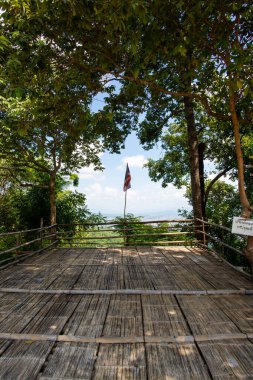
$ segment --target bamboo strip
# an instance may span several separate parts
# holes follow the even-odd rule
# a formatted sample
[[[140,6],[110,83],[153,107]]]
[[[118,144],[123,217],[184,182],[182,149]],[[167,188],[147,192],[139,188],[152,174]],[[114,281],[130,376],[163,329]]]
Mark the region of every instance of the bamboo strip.
[[[239,294],[242,295],[249,294],[253,294],[253,290],[238,289],[231,289],[209,290],[205,291],[201,290],[184,290],[166,289],[162,290],[142,289],[114,289],[110,290],[96,289],[75,289],[71,290],[57,289],[41,289],[7,288],[0,288],[0,292],[5,293],[23,293],[46,294],[61,294],[84,295],[97,294],[104,295],[120,294],[131,295],[135,294],[140,295],[156,295],[161,294],[168,295],[235,295]]]
[[[57,235],[61,236],[61,235],[73,233],[75,234],[90,233],[95,233],[93,234],[104,232],[118,232],[133,231],[136,229],[134,228],[130,228],[128,227],[124,229],[119,228],[115,229],[115,228],[106,229],[102,228],[102,229],[91,230],[87,229],[83,230],[69,230],[57,232]],[[153,226],[152,231],[160,230],[162,228],[169,230],[177,230],[181,228],[183,227],[180,226],[181,227],[175,226],[160,226],[158,227],[154,227]],[[189,225],[185,226],[184,225],[183,228],[192,229],[193,229],[193,226],[192,225]],[[182,233],[184,232],[179,232]]]
[[[142,244],[142,242],[140,241],[135,243],[140,247],[151,246],[160,247],[173,245],[190,246],[197,245],[199,241],[195,240],[188,241],[184,240],[180,240],[182,241],[176,240],[178,241],[166,241],[146,242]],[[82,247],[83,249],[88,248],[109,248],[113,247],[116,248],[120,248],[125,247],[123,241],[121,245],[121,243],[115,243],[107,242],[109,243],[100,242],[102,243],[96,242],[82,243],[82,240],[76,240],[75,243],[85,244],[89,244],[89,246],[86,246]],[[67,246],[68,249],[69,247],[69,243],[67,242],[63,242],[67,239],[63,239],[63,241],[59,244],[62,245]],[[126,247],[130,247],[132,246],[128,246]],[[98,245],[101,244],[103,245]],[[95,247],[90,247],[93,246]]]
[[[233,247],[226,243],[225,243],[221,240],[207,233],[204,234],[209,237],[212,240],[224,246],[241,255],[242,257],[243,255],[243,253],[239,250]],[[199,232],[201,232],[200,230]]]
[[[160,220],[148,221],[136,222],[132,221],[128,222],[125,223],[126,227],[129,224],[146,224],[165,223],[192,223],[193,221],[193,219],[174,219],[170,220]],[[114,225],[123,224],[119,222],[109,221],[108,222],[100,223],[80,223],[64,224],[60,224],[56,225],[59,227],[68,226],[89,226],[108,225]]]
[[[146,336],[145,339],[145,343],[193,343],[194,341],[194,337],[191,335],[187,335],[189,336]]]
[[[247,290],[245,289],[230,289],[232,290],[228,289],[220,289],[222,290],[217,289],[215,290],[207,290],[207,294],[210,295],[214,295],[218,294],[227,295],[242,294],[246,294]]]
[[[232,233],[231,229],[227,227],[217,224],[208,222],[197,218],[195,219],[198,221],[202,224],[208,225],[211,226],[217,227],[226,231]]]
[[[49,229],[50,229],[56,226],[57,225],[52,225],[50,226],[49,226],[41,228],[32,229],[26,230],[17,231],[1,233],[0,236],[0,238],[4,236],[10,236],[18,234],[21,234],[29,232],[42,231]]]
[[[66,342],[64,343],[87,343],[110,344],[123,344],[146,343],[176,343],[181,344],[198,342],[224,341],[234,339],[238,340],[249,339],[253,339],[253,334],[234,333],[220,334],[196,335],[174,336],[126,336],[122,337],[108,336],[92,337],[86,336],[60,335],[37,334],[19,333],[0,333],[0,339],[12,340],[39,341]]]
[[[225,341],[223,340],[240,339],[247,339],[247,334],[239,333],[228,333],[226,334],[217,334],[199,335],[194,335],[194,339],[196,342],[200,342],[213,341],[220,340]]]
[[[138,234],[125,234],[121,236],[117,236],[111,235],[111,236],[83,237],[61,237],[62,240],[71,240],[75,241],[76,240],[80,241],[85,240],[91,240],[110,239],[122,239],[122,237],[127,237],[131,238],[140,237],[162,236],[166,236],[183,235],[192,235],[192,232],[175,232],[169,233],[171,232],[166,233],[165,231],[164,233],[160,232],[162,233],[158,233]]]
[[[14,247],[4,251],[0,252],[0,256],[4,255],[4,254],[13,252],[20,248],[22,248],[30,245],[36,242],[41,241],[47,238],[52,237],[57,235],[55,234],[49,234],[51,235],[47,235],[41,238],[41,237],[24,243],[20,245]]]
[[[0,339],[18,340],[41,341],[53,341],[53,342],[57,341],[58,338],[57,335],[39,334],[18,333],[17,333],[0,333]]]

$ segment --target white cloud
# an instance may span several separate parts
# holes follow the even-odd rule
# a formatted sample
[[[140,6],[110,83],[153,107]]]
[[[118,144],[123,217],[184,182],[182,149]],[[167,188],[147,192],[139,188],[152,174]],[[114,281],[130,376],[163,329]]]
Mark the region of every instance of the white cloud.
[[[78,173],[79,179],[92,179],[97,181],[101,181],[105,180],[106,176],[104,175],[102,171],[96,170],[94,170],[94,166],[92,164],[91,166],[82,168]]]
[[[147,162],[147,158],[142,155],[137,155],[133,156],[123,157],[122,162],[126,165],[128,162],[129,167],[142,168]]]
[[[146,186],[143,186],[137,189],[132,187],[127,193],[127,212],[139,215],[156,212],[160,212],[164,211],[165,213],[169,211],[176,216],[178,208],[188,208],[187,200],[183,196],[185,189],[178,190],[172,185],[170,185],[166,188],[162,188],[159,183],[150,183]],[[119,216],[123,211],[125,194],[121,188],[110,186],[102,186],[101,183],[96,182],[88,186],[83,186],[82,191],[86,194],[88,207],[95,212],[101,211],[103,213],[117,213]]]
[[[102,201],[109,200],[113,202],[116,199],[120,197],[120,191],[119,189],[115,187],[105,186],[105,187],[101,185],[102,184],[96,182],[88,186],[83,188],[84,193],[91,199],[100,200]]]

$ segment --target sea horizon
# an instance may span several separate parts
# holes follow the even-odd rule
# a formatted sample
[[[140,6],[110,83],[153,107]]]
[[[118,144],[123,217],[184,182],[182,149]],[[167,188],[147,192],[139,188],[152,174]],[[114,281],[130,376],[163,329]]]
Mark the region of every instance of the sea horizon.
[[[138,217],[145,221],[160,220],[178,219],[181,217],[177,214],[179,213],[172,210],[165,210],[167,211],[154,212],[150,212],[144,213],[146,212],[140,213],[142,212],[130,213],[134,215],[134,217]],[[113,219],[117,217],[123,217],[123,213],[104,213],[100,212],[101,214],[102,215],[108,219]]]

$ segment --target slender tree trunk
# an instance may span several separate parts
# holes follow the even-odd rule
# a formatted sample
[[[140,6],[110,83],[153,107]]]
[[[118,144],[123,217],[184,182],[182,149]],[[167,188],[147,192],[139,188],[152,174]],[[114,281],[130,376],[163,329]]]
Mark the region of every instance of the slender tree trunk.
[[[240,139],[239,123],[238,118],[236,111],[235,104],[235,98],[233,94],[230,94],[230,109],[233,127],[235,144],[236,153],[238,170],[238,184],[241,206],[242,204],[242,209],[241,216],[245,218],[251,218],[251,207],[245,190],[244,171],[244,163]],[[251,270],[253,274],[253,237],[249,235],[247,242],[247,246],[245,250],[245,255],[249,262]]]
[[[53,172],[51,172],[50,177],[50,187],[49,185],[50,193],[50,224],[52,225],[56,224],[56,205],[55,188],[56,174]]]
[[[204,164],[204,159],[205,143],[202,142],[198,144],[199,160],[199,167],[200,183],[201,195],[201,199],[202,215],[205,220],[205,191]]]
[[[190,168],[191,181],[192,201],[194,218],[202,219],[203,215],[202,210],[202,203],[200,174],[199,170],[200,168],[199,161],[198,138],[195,121],[194,114],[194,108],[192,99],[188,97],[184,97],[184,104],[185,116],[187,124],[188,142],[188,149]],[[197,239],[202,240],[202,234],[195,231],[195,235]],[[195,229],[201,229],[196,226],[199,226],[199,222],[195,222]]]

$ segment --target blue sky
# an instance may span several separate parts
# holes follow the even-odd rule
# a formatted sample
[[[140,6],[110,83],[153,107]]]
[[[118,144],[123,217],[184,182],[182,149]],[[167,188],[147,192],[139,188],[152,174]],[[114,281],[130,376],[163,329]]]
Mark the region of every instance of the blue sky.
[[[105,153],[100,157],[104,168],[104,172],[94,171],[92,167],[82,169],[79,173],[79,185],[77,190],[85,194],[87,199],[87,205],[90,211],[96,213],[100,212],[104,215],[112,214],[123,217],[124,209],[125,194],[123,191],[123,186],[126,168],[126,163],[128,162],[132,178],[131,183],[131,188],[127,192],[127,205],[126,212],[134,214],[135,216],[152,217],[176,217],[178,213],[178,208],[189,208],[187,201],[183,196],[185,189],[177,189],[171,185],[166,188],[162,188],[161,183],[153,183],[149,177],[147,168],[142,168],[148,158],[158,159],[161,153],[161,149],[157,147],[151,150],[146,151],[141,147],[135,134],[131,134],[127,139],[125,143],[125,149],[119,154],[113,154]],[[95,112],[104,106],[104,94],[100,93],[94,99],[91,111]],[[118,82],[112,82],[115,86],[117,92],[119,88]]]
[[[121,151],[121,154],[113,154],[105,153],[100,157],[105,171],[94,171],[92,167],[82,169],[79,173],[79,182],[78,191],[85,194],[87,199],[87,205],[90,211],[96,213],[100,212],[104,215],[112,214],[123,217],[125,193],[123,191],[123,185],[127,162],[129,165],[132,179],[131,186],[127,193],[127,207],[126,212],[134,214],[135,216],[152,217],[158,216],[166,218],[178,216],[178,209],[191,209],[184,195],[186,188],[176,189],[173,185],[169,184],[166,188],[162,188],[161,182],[153,183],[149,177],[147,168],[143,167],[148,158],[158,159],[162,153],[159,146],[151,150],[147,151],[141,147],[135,134],[131,134],[127,139],[125,145],[125,149]],[[94,98],[91,111],[95,112],[102,108],[105,104],[104,99],[105,94],[101,93]],[[205,167],[211,180],[215,175],[213,171],[215,168],[213,163],[205,161]],[[116,93],[119,89],[119,84],[115,81],[111,82],[115,87]],[[222,179],[229,183],[233,183],[228,179]]]
[[[189,208],[186,199],[183,197],[184,189],[179,190],[170,184],[167,188],[162,188],[160,183],[155,183],[151,181],[148,175],[148,170],[142,167],[148,158],[152,158],[157,159],[161,152],[158,147],[149,151],[143,150],[138,141],[136,136],[133,134],[127,138],[124,150],[119,154],[114,154],[104,153],[101,157],[102,164],[105,168],[103,172],[94,171],[92,167],[88,168],[83,168],[79,173],[79,184],[78,191],[84,193],[87,198],[87,205],[91,212],[106,214],[116,214],[122,217],[124,206],[124,198],[123,185],[127,161],[128,162],[132,178],[131,187],[127,193],[127,212],[139,216],[152,216],[159,215],[169,217],[176,217],[178,208]]]

